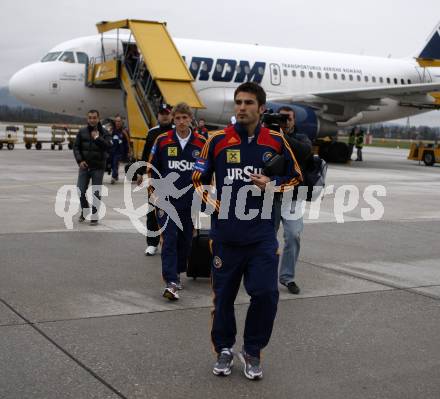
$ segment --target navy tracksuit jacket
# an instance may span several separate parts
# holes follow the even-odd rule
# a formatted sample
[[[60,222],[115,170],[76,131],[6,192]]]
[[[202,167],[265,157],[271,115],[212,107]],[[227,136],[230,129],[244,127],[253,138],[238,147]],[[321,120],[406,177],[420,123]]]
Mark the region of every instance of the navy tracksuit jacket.
[[[195,161],[199,157],[206,140],[196,133],[192,132],[188,141],[182,151],[175,129],[171,130],[158,136],[151,150],[149,162],[160,174],[159,177],[154,169],[149,170],[149,176],[156,179],[160,178],[162,182],[174,172],[178,178],[165,185],[166,192],[160,192],[158,188],[154,189],[154,195],[160,198],[156,205],[157,220],[162,231],[162,272],[163,278],[167,283],[180,281],[179,274],[186,271],[192,241],[193,225],[191,217],[191,209],[194,191],[191,178]],[[172,205],[182,225],[182,231],[165,210],[161,209],[161,201]],[[177,191],[188,189],[183,195]]]
[[[293,189],[302,179],[300,168],[291,150],[282,134],[257,126],[254,138],[249,144],[247,130],[237,124],[212,135],[206,143],[194,168],[193,181],[195,188],[207,204],[216,207],[211,222],[211,236],[213,243],[212,285],[214,292],[213,322],[211,335],[214,346],[218,353],[224,348],[230,348],[235,344],[236,326],[234,311],[234,303],[243,276],[245,289],[252,299],[247,314],[244,335],[244,347],[247,353],[259,358],[261,349],[265,347],[269,341],[276,313],[279,294],[277,277],[278,261],[278,248],[271,207],[267,216],[267,210],[263,212],[264,197],[262,191],[256,190],[249,177],[250,173],[261,173],[265,163],[276,154],[283,154],[286,160],[285,175],[272,178],[281,190]],[[215,199],[203,193],[202,184],[209,185],[215,175],[217,198]],[[258,216],[251,218],[245,216],[258,211]],[[246,194],[243,187],[253,191]]]

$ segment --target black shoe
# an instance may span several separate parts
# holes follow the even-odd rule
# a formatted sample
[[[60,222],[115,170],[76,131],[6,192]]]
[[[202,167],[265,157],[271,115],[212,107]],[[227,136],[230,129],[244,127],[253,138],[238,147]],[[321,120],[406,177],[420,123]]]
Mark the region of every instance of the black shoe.
[[[295,294],[296,295],[300,293],[300,289],[296,284],[294,281],[287,283],[286,286],[288,290],[291,294]]]
[[[97,226],[98,224],[98,220],[91,220],[90,223],[91,226]]]

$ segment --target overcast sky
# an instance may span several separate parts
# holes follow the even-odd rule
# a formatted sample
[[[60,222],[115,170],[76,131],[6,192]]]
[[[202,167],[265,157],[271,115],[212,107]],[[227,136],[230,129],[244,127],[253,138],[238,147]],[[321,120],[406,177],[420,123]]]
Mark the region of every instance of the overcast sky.
[[[199,0],[170,0],[166,1],[130,0],[97,0],[93,1],[79,0],[4,0],[1,5],[2,17],[2,34],[0,40],[0,86],[6,86],[9,79],[15,71],[39,59],[54,45],[72,38],[96,34],[96,22],[104,20],[115,20],[127,18],[166,21],[172,37],[217,40],[348,53],[400,58],[414,56],[423,46],[426,39],[440,19],[440,0],[370,0],[364,1],[342,0],[272,0],[268,1],[230,0],[203,1]],[[440,111],[422,117],[421,121],[436,122],[440,126]],[[418,119],[412,117],[411,122],[415,124]]]

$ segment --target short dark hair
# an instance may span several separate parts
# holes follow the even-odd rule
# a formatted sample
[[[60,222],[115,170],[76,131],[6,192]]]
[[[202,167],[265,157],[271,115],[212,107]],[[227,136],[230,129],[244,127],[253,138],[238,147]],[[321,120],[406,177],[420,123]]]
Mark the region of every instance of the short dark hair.
[[[100,116],[99,111],[95,109],[92,109],[88,111],[87,114],[96,113],[98,117]]]
[[[289,106],[285,105],[284,105],[279,108],[278,112],[284,111],[288,112],[292,112],[295,117],[295,112],[293,108]]]
[[[234,101],[238,93],[242,92],[251,93],[255,95],[259,106],[265,105],[266,103],[266,94],[263,88],[258,84],[254,82],[245,82],[238,86],[234,93]]]

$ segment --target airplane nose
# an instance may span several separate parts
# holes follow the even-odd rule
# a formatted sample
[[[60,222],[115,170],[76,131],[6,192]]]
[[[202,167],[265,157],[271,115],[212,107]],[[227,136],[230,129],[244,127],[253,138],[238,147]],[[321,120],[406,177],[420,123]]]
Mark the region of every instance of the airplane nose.
[[[31,100],[35,95],[32,91],[35,86],[35,80],[36,76],[33,70],[35,68],[31,65],[20,70],[13,75],[9,81],[9,90],[11,94],[19,100],[27,103],[31,102]]]

